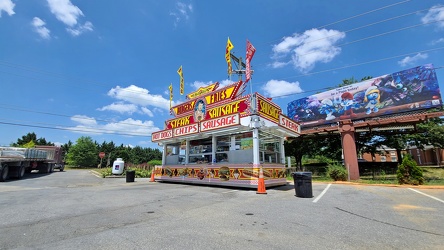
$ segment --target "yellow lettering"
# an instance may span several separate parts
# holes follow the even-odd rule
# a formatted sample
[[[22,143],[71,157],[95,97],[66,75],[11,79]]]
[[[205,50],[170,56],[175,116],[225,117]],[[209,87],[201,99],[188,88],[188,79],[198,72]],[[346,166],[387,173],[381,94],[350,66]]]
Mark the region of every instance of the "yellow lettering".
[[[241,101],[237,101],[232,103],[231,103],[211,109],[208,112],[210,116],[211,119],[222,116],[229,115],[235,113],[237,113],[239,109],[239,105]]]

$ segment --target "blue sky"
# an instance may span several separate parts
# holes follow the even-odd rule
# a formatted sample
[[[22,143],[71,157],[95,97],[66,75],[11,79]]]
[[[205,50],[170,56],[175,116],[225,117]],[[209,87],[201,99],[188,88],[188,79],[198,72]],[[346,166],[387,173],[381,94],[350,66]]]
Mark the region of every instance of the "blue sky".
[[[365,1],[339,0],[335,1],[255,0],[234,1],[116,0],[0,0],[0,145],[8,145],[29,132],[35,132],[38,136],[55,143],[75,142],[80,136],[90,136],[99,143],[113,141],[117,144],[147,147],[157,147],[151,142],[150,133],[163,129],[164,121],[170,118],[168,86],[171,82],[174,87],[174,105],[186,100],[179,93],[179,77],[176,72],[182,64],[185,83],[185,94],[214,82],[224,85],[237,80],[237,76],[228,77],[224,54],[228,36],[234,45],[233,54],[245,58],[247,38],[257,50],[251,63],[254,70],[251,89],[273,99],[286,112],[287,103],[324,90],[352,77],[359,79],[366,76],[374,77],[429,63],[435,64],[440,86],[444,80],[444,29],[444,3],[437,0],[385,0]]]

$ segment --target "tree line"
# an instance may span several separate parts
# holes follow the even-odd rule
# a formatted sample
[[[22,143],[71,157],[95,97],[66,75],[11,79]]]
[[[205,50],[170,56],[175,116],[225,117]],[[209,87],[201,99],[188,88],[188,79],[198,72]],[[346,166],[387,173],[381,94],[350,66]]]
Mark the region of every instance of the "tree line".
[[[133,147],[124,145],[122,144],[118,146],[112,141],[99,143],[88,136],[82,136],[74,143],[70,141],[60,146],[62,147],[64,154],[64,159],[66,164],[75,167],[107,167],[112,166],[113,161],[117,158],[122,158],[126,163],[135,165],[144,164],[153,161],[161,161],[162,157],[162,153],[159,149],[145,148],[138,146]],[[38,139],[36,134],[33,132],[25,135],[18,139],[16,143],[11,143],[11,146],[16,147],[26,147],[30,148],[36,145],[46,145],[53,146],[55,144],[41,137]],[[99,159],[99,153],[104,151],[105,155],[103,159]]]

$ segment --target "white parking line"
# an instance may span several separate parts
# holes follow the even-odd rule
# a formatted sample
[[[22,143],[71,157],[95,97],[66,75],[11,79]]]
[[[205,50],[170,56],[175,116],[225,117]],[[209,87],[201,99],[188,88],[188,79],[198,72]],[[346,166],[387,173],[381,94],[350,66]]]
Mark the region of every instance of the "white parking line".
[[[444,203],[444,200],[442,200],[433,196],[429,195],[417,190],[411,188],[407,188],[413,191],[428,197],[436,200],[440,202]]]
[[[327,186],[315,200],[313,200],[313,203],[315,203],[325,194],[332,184],[331,183],[327,185]]]

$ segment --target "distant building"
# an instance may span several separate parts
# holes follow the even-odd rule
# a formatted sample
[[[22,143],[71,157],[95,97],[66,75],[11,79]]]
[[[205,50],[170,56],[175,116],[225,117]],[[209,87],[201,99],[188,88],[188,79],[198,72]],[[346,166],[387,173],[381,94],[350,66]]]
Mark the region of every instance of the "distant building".
[[[426,145],[423,150],[416,147],[410,147],[403,152],[410,154],[420,167],[421,166],[430,165],[432,166],[437,165],[442,166],[440,165],[444,165],[444,149],[436,148],[430,145]]]
[[[444,149],[436,148],[430,145],[428,145],[423,148],[425,149],[420,149],[415,146],[409,146],[408,149],[402,150],[402,154],[410,154],[419,166],[440,166],[444,165]],[[375,154],[375,159],[372,159],[372,155],[369,153],[364,153],[361,158],[369,162],[398,162],[398,159],[396,149],[389,148],[385,147],[377,148],[378,153]]]
[[[377,148],[378,153],[375,154],[375,159],[372,159],[372,155],[370,153],[366,153],[362,154],[362,159],[363,159],[368,162],[398,162],[398,159],[396,149],[394,149],[386,147],[380,147],[382,148]]]

